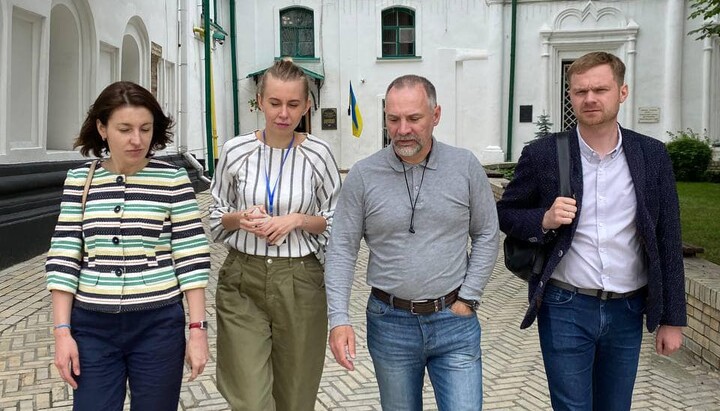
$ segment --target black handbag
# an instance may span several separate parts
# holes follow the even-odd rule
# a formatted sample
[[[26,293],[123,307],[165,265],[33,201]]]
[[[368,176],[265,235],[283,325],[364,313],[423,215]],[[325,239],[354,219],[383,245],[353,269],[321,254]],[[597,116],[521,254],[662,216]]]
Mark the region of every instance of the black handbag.
[[[505,267],[516,276],[527,282],[534,276],[541,274],[545,264],[548,245],[535,242],[535,243],[515,238],[508,235],[505,239],[503,245]],[[560,196],[565,197],[571,197],[571,192],[569,180],[570,178],[570,166],[568,133],[559,133],[556,137],[556,141],[558,157],[560,192]]]

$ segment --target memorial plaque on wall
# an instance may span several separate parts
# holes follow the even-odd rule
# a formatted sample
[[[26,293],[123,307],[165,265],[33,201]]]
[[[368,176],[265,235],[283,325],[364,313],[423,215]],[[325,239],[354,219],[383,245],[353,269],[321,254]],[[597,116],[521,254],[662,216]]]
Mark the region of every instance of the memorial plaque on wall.
[[[324,130],[337,130],[337,109],[333,108],[321,108],[322,128]]]
[[[647,106],[645,107],[638,107],[638,123],[658,123],[660,120],[660,107],[655,107]]]

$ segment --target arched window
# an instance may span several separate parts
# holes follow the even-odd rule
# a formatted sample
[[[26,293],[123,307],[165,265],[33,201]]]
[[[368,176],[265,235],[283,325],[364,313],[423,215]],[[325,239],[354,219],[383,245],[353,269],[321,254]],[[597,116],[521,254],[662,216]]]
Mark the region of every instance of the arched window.
[[[296,7],[280,11],[280,43],[281,56],[308,58],[314,57],[314,14],[312,10]]]
[[[57,5],[52,8],[50,22],[50,43],[49,64],[48,103],[47,150],[72,150],[73,141],[81,122],[80,98],[81,88],[81,41],[78,22],[70,9],[64,5]]]
[[[407,8],[395,7],[382,11],[382,57],[416,57],[415,36],[415,14],[413,10]]]

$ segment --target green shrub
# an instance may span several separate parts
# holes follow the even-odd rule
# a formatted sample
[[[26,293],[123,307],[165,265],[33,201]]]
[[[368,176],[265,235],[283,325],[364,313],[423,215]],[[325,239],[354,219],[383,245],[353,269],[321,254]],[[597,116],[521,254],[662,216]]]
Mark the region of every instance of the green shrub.
[[[702,137],[689,128],[685,131],[679,131],[675,133],[668,132],[672,139],[666,144],[672,163],[675,176],[677,181],[704,181],[706,176],[706,171],[712,156],[712,152],[707,137]]]

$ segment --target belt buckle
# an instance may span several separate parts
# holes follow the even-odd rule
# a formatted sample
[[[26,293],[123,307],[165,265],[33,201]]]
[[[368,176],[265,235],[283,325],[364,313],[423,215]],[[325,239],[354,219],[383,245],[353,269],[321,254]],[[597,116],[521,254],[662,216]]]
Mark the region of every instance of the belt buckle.
[[[418,313],[414,311],[415,307],[415,304],[425,303],[429,301],[431,301],[427,299],[423,299],[425,300],[410,300],[410,313],[414,315],[419,315],[422,313]]]
[[[599,290],[597,296],[597,297],[603,301],[607,300],[612,298],[613,292],[603,291],[605,290]]]

